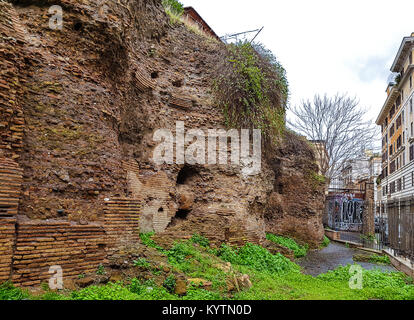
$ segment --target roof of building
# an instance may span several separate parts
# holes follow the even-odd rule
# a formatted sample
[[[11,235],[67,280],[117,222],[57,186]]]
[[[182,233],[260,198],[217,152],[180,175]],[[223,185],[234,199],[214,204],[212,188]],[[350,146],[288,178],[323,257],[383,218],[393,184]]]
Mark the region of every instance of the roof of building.
[[[404,37],[401,44],[397,54],[395,58],[391,68],[391,72],[400,72],[403,66],[405,58],[409,52],[410,48],[414,47],[414,32],[408,37]],[[407,79],[407,74],[406,72],[401,80],[399,85],[392,85],[386,100],[377,118],[376,123],[377,125],[381,125],[381,124],[389,110],[392,106],[400,93],[400,89],[404,83]],[[412,68],[412,66],[409,67]]]
[[[218,40],[221,41],[220,37],[214,32],[214,31],[200,15],[193,7],[189,6],[190,7],[185,7],[184,10],[185,15],[186,15],[192,18],[194,21],[199,23],[199,24],[205,32],[209,34]]]
[[[414,32],[408,37],[404,37],[401,44],[392,66],[391,69],[392,72],[400,72],[402,68],[406,55],[414,44]]]

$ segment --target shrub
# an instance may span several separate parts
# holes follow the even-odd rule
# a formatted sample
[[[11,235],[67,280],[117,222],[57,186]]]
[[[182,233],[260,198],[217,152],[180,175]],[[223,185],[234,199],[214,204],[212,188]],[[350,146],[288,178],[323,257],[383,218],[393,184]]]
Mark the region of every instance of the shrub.
[[[105,267],[101,264],[100,264],[97,269],[96,274],[98,275],[102,275],[106,274]]]
[[[191,257],[198,254],[198,253],[192,245],[188,243],[184,242],[181,242],[177,243],[168,251],[166,253],[168,257],[169,263],[177,265],[186,262],[187,258],[187,257]]]
[[[166,288],[162,287],[158,287],[153,280],[148,280],[142,284],[139,279],[133,278],[128,288],[131,293],[136,294],[136,300],[174,300],[177,298],[168,292]]]
[[[140,267],[149,268],[150,266],[150,265],[146,260],[145,258],[138,258],[138,259],[133,261],[133,265],[136,267]]]
[[[165,280],[163,284],[163,287],[167,289],[170,293],[173,293],[175,289],[176,284],[176,280],[174,275],[169,275]]]
[[[303,246],[298,244],[297,242],[292,239],[286,237],[278,236],[271,234],[267,234],[266,236],[267,240],[268,240],[275,243],[287,248],[293,251],[296,258],[306,256],[309,247],[307,245]]]
[[[260,129],[265,140],[275,142],[277,137],[282,133],[285,127],[285,113],[288,97],[288,86],[283,67],[279,64],[273,54],[261,45],[252,46],[249,42],[227,45],[226,57],[223,64],[218,65],[213,83],[213,91],[217,103],[222,109],[226,125],[233,128]]]
[[[0,300],[18,300],[29,299],[29,293],[25,290],[18,288],[14,287],[12,283],[8,282],[4,282],[6,283],[0,284]]]
[[[76,300],[136,300],[139,298],[137,294],[133,293],[119,283],[111,283],[104,286],[91,286],[78,291],[71,292],[71,299]]]
[[[165,9],[175,15],[180,16],[184,13],[184,7],[182,3],[176,0],[163,0],[162,3]]]
[[[155,234],[155,232],[150,232],[152,233],[144,233],[140,234],[140,238],[142,243],[148,247],[154,248],[162,252],[164,251],[164,249],[155,243],[155,242],[152,238]]]
[[[387,265],[391,264],[391,261],[389,257],[385,255],[380,255],[374,254],[370,256],[369,261],[369,262],[374,263]]]
[[[329,238],[326,236],[324,236],[323,243],[322,241],[321,248],[325,248],[328,247],[331,242]]]
[[[205,237],[198,234],[194,234],[191,239],[192,242],[196,244],[198,244],[203,247],[207,248],[211,245],[210,244],[209,240]]]
[[[236,250],[226,245],[222,245],[219,255],[220,258],[233,264],[236,264],[244,266],[248,266],[256,270],[266,272],[275,273],[279,274],[294,271],[296,272],[300,270],[300,267],[279,253],[275,255],[271,254],[268,250],[260,246],[255,245],[248,243],[243,247]]]

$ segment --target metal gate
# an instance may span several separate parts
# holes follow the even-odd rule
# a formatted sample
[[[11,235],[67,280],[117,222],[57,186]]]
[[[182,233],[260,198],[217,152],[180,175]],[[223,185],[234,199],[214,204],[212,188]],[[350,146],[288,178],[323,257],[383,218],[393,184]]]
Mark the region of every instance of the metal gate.
[[[365,193],[360,190],[338,189],[334,191],[330,191],[328,196],[326,197],[325,210],[325,225],[336,231],[341,231],[361,233],[363,226],[363,215],[365,207]]]
[[[382,250],[384,246],[383,236],[384,228],[378,226],[374,220],[374,204],[372,200],[367,199],[369,194],[373,195],[373,192],[368,192],[370,185],[369,183],[365,183],[361,189],[342,189],[340,188],[330,189],[325,204],[324,225],[335,231],[339,232],[340,236],[340,240],[356,243],[364,247],[378,250]],[[369,236],[364,235],[363,233],[369,233]]]
[[[385,202],[385,203],[381,204],[380,217],[385,223],[385,228],[381,231],[382,239],[385,245],[391,249],[395,255],[404,257],[414,262],[414,197],[408,197]]]

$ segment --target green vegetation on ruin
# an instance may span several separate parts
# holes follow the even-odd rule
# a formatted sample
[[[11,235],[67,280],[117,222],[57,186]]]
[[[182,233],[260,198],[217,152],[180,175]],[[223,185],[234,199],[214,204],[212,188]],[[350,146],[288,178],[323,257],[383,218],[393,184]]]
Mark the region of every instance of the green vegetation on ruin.
[[[292,250],[296,258],[305,257],[309,249],[309,245],[301,245],[299,244],[294,240],[293,239],[268,233],[266,236],[267,240],[282,246],[291,250]]]
[[[320,247],[320,249],[322,249],[328,247],[331,242],[329,238],[326,236],[325,235],[322,243]]]
[[[162,3],[166,11],[169,15],[180,17],[184,12],[184,5],[180,2],[176,0],[163,0]]]
[[[274,143],[285,129],[285,115],[288,98],[288,84],[285,71],[274,55],[261,44],[252,44],[248,42],[241,42],[236,44],[230,44],[226,46],[226,56],[222,59],[223,63],[218,65],[213,83],[213,92],[218,106],[222,109],[226,125],[230,128],[260,129],[265,139]]]
[[[55,292],[49,291],[37,296],[31,295],[27,290],[16,288],[7,283],[0,285],[0,299],[5,300],[37,299],[54,300],[174,300],[213,300],[217,299],[238,300],[309,300],[313,299],[332,300],[367,300],[371,299],[396,300],[414,300],[414,289],[413,280],[402,273],[394,272],[384,272],[378,269],[370,270],[363,270],[363,290],[353,290],[349,288],[350,272],[350,265],[338,268],[316,277],[303,274],[299,266],[280,254],[273,255],[267,250],[257,245],[249,244],[237,249],[226,245],[216,248],[211,247],[208,240],[198,235],[187,241],[177,242],[169,251],[158,246],[151,238],[152,234],[140,236],[144,242],[152,247],[156,247],[167,257],[172,270],[183,272],[188,278],[208,280],[211,284],[208,290],[198,283],[192,283],[185,296],[179,296],[174,293],[177,280],[173,273],[167,276],[163,284],[158,286],[153,280],[130,279],[124,282],[111,283],[99,286],[92,286],[74,291]],[[248,274],[253,285],[250,289],[235,290],[231,295],[228,291],[227,280],[237,274]],[[223,268],[231,262],[231,271]],[[291,245],[291,241],[283,240],[284,244]],[[139,265],[144,264],[144,260],[140,260]]]

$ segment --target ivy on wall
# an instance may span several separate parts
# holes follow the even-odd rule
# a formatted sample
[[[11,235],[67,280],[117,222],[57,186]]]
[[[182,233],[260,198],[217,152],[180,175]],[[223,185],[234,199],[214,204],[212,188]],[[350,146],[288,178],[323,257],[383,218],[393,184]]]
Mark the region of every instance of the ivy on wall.
[[[288,84],[285,71],[273,54],[262,45],[253,45],[248,42],[227,45],[225,55],[224,62],[218,66],[213,83],[213,90],[218,106],[222,108],[226,125],[235,128],[241,127],[247,129],[255,128],[261,130],[265,140],[274,142],[281,134],[285,127],[285,115],[288,98]]]

